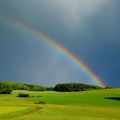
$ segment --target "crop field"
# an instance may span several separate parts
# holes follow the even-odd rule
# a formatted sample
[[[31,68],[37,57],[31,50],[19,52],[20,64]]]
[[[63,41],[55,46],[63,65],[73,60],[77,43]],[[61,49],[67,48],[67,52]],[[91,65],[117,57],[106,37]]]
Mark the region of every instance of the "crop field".
[[[12,92],[12,94],[6,95],[0,95],[0,120],[120,120],[120,89],[109,89],[107,90],[86,91],[84,92],[47,92],[49,91],[43,92],[23,91],[17,90]],[[29,93],[31,97],[25,98],[17,97],[19,92],[25,93]]]

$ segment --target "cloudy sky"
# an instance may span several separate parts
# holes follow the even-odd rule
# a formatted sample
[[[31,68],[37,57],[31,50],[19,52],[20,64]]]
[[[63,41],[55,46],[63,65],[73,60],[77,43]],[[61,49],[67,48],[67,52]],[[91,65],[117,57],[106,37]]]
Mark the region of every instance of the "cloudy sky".
[[[120,2],[119,0],[8,0],[0,0],[0,15],[6,17],[40,31],[61,44],[62,45],[85,63],[106,85],[110,85],[118,87],[120,86],[120,6],[119,8]],[[50,86],[54,85],[58,83],[71,82],[79,82],[91,84],[97,84],[83,72],[82,72],[80,68],[68,59],[65,55],[61,53],[51,46],[46,43],[41,39],[34,34],[29,31],[25,30],[21,28],[17,28],[13,25],[5,21],[0,17],[0,79],[10,81],[16,81],[24,83],[30,83],[39,84],[43,85]]]

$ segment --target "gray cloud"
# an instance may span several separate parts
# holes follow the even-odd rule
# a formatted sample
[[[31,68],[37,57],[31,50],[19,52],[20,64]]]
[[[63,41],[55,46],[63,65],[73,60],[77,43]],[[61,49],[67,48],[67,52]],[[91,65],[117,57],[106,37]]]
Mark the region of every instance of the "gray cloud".
[[[68,29],[79,26],[79,25],[83,26],[85,21],[87,21],[87,19],[93,15],[103,7],[101,6],[103,6],[109,2],[111,1],[109,0],[88,0],[90,1],[86,0],[45,0],[43,3],[44,6],[51,11],[54,11],[58,13],[60,17],[61,21],[63,21],[64,24]],[[34,1],[34,5],[35,4],[39,3],[39,1],[36,1],[36,3]]]
[[[0,13],[22,23],[29,25],[34,28],[41,31],[46,34],[52,38],[56,39],[73,53],[80,58],[94,71],[102,78],[107,80],[109,78],[113,84],[112,80],[118,80],[119,76],[119,47],[119,40],[120,36],[119,31],[119,23],[120,19],[119,8],[119,0],[9,0],[11,1],[5,0],[0,2]],[[70,82],[74,80],[79,82],[83,82],[90,83],[91,81],[87,76],[83,74],[77,66],[72,66],[73,63],[65,62],[64,55],[59,57],[58,51],[56,50],[51,51],[48,46],[45,47],[42,43],[41,39],[39,44],[32,44],[37,41],[33,34],[22,32],[22,30],[14,30],[9,25],[7,28],[1,24],[0,40],[1,44],[0,50],[2,57],[1,67],[0,71],[1,79],[25,80],[40,84],[51,85],[61,82]],[[9,49],[7,55],[6,52],[2,53],[2,49],[8,49],[12,48],[11,53]],[[6,48],[5,41],[11,41]],[[112,67],[108,72],[107,64]],[[28,42],[29,44],[25,46],[24,42]],[[14,58],[17,54],[18,56],[16,60]],[[17,53],[18,45],[20,50]],[[22,39],[23,43],[19,44]],[[117,63],[115,68],[114,63]],[[8,69],[8,62],[10,67]],[[31,50],[31,45],[33,47]],[[57,51],[55,54],[54,51]],[[115,73],[113,76],[113,72]]]

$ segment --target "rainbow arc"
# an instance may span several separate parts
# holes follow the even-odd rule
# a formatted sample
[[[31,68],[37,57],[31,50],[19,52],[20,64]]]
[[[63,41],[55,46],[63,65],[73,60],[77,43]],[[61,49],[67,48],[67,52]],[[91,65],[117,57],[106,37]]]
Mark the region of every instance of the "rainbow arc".
[[[8,24],[10,24],[16,27],[16,28],[20,28],[30,32],[32,33],[41,39],[48,43],[50,43],[48,44],[55,48],[59,51],[61,52],[70,59],[73,63],[77,64],[78,68],[79,66],[82,71],[83,72],[88,76],[98,85],[104,88],[106,86],[101,79],[90,70],[83,62],[68,50],[60,44],[51,38],[39,31],[25,24],[18,22],[15,20],[4,16],[0,16],[0,21],[1,19],[3,23],[4,22]]]

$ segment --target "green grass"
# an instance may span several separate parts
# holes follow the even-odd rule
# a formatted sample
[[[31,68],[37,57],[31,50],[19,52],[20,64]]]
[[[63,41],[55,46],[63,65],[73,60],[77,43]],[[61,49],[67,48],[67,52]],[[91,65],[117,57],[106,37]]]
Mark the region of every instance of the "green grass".
[[[10,113],[23,110],[29,108],[27,107],[15,106],[0,106],[0,116],[1,114]]]
[[[34,120],[40,120],[38,119],[45,120],[120,120],[120,115],[119,117],[120,111],[120,102],[119,100],[109,99],[105,99],[108,98],[113,97],[120,98],[120,89],[112,89],[110,90],[88,91],[84,92],[64,92],[40,92],[20,91],[13,91],[11,95],[0,95],[0,114],[0,120],[29,120],[27,119]],[[29,93],[32,96],[28,98],[21,98],[17,97],[17,96],[19,92]],[[48,104],[33,104],[36,102],[40,102],[38,101],[42,101],[46,103]]]

